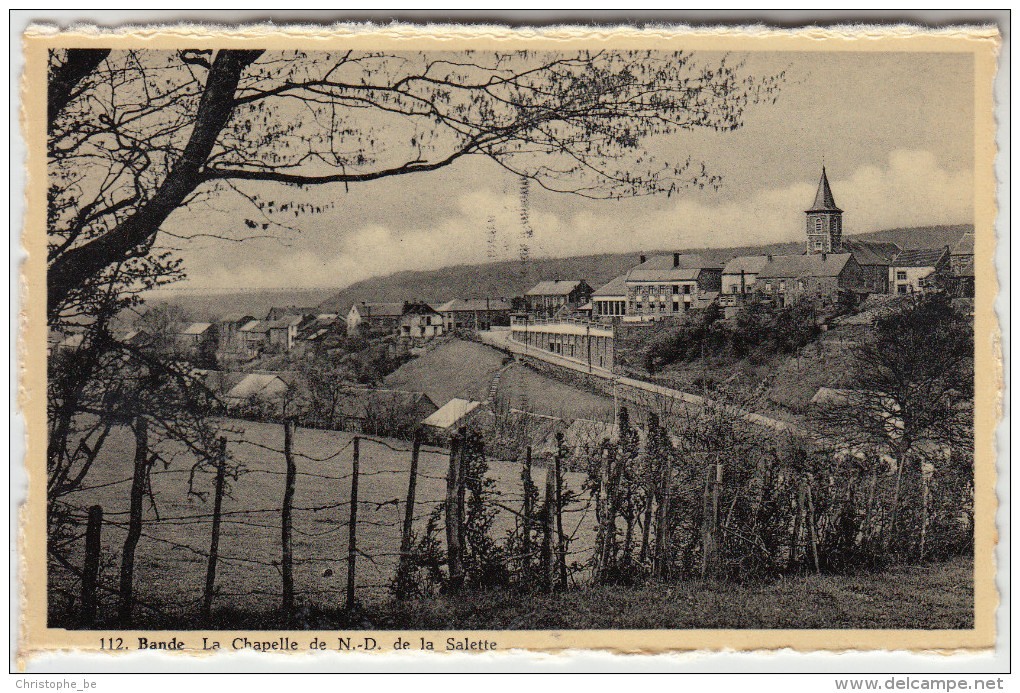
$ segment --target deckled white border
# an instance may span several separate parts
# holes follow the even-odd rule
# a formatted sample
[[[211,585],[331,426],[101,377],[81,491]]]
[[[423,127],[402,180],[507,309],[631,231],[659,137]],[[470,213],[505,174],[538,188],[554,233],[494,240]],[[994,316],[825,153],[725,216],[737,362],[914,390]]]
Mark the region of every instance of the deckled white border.
[[[927,672],[987,671],[994,662],[1008,666],[1008,652],[997,652],[995,657],[972,653],[946,659],[943,654],[898,652],[797,653],[787,649],[734,652],[691,652],[649,656],[569,652],[561,654],[523,653],[433,656],[348,654],[322,657],[263,656],[244,653],[185,659],[140,652],[116,661],[117,671],[265,671],[334,672],[340,663],[345,671],[477,671],[489,669],[543,671],[674,671],[681,667],[684,672],[787,671],[831,673],[835,670],[916,670],[920,664]],[[1005,43],[1000,54],[999,69],[995,82],[998,153],[996,167],[999,214],[996,224],[998,243],[995,259],[1001,290],[994,304],[1002,331],[1003,372],[1006,389],[1003,394],[1003,420],[997,431],[999,513],[997,517],[1000,607],[997,617],[1000,651],[1009,638],[1009,428],[1009,239],[1008,231],[1009,134],[1008,111],[1009,43]],[[250,37],[252,30],[306,37],[374,32],[389,35],[453,38],[486,37],[583,38],[594,39],[614,29],[634,29],[633,25],[619,23],[591,26],[507,27],[494,24],[462,25],[449,24],[361,23],[340,22],[330,25],[262,23],[245,25],[243,34]],[[11,100],[12,127],[17,128],[9,158],[11,169],[11,230],[23,229],[25,147],[20,135],[17,94],[23,65],[17,31],[25,27],[12,21]],[[128,24],[116,27],[76,24],[31,23],[32,34],[50,35],[66,28],[101,35],[172,33],[179,36],[222,30],[225,36],[242,36],[237,25],[196,22],[174,25]],[[818,28],[820,38],[832,38],[834,33],[859,40],[862,35],[916,34],[920,32],[934,36],[961,36],[962,27],[917,27],[902,23],[893,26],[844,24]],[[697,26],[661,23],[641,28],[656,37],[671,34],[751,36],[783,35],[787,32],[764,24]],[[71,653],[40,656],[30,662],[29,671],[107,671],[111,662],[109,656]],[[14,462],[24,457],[24,420],[12,414],[10,535],[13,544],[17,505],[23,500],[26,480],[23,466]],[[15,374],[17,353],[15,342],[18,311],[16,284],[24,257],[18,233],[11,233],[11,368]],[[12,635],[19,592],[11,563]],[[12,379],[12,404],[17,395],[16,380]],[[984,21],[977,27],[993,27]],[[966,28],[972,37],[973,25]]]

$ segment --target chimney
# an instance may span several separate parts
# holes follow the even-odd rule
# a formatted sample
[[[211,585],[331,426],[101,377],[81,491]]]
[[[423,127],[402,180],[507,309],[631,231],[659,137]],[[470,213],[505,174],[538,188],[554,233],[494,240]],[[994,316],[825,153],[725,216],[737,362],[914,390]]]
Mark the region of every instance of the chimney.
[[[639,264],[642,264],[646,262],[646,255],[642,254],[640,255],[639,256]]]
[[[676,252],[674,253],[673,254],[673,266],[674,268],[678,268],[680,263],[680,253]]]

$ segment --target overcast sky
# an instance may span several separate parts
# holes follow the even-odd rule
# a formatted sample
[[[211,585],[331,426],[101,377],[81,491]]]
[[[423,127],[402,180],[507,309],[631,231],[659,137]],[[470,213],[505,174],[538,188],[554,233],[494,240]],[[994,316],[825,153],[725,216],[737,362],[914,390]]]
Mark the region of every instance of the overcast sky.
[[[750,107],[743,128],[729,133],[693,132],[648,144],[665,153],[689,153],[723,178],[720,190],[696,190],[677,195],[614,201],[593,201],[569,195],[536,192],[530,197],[531,255],[543,257],[762,243],[802,239],[804,211],[813,199],[823,159],[837,204],[843,209],[846,234],[896,227],[973,222],[973,61],[969,54],[764,53],[747,57],[748,70],[788,73],[777,104]],[[518,182],[492,162],[478,157],[462,159],[446,169],[361,184],[322,186],[299,197],[312,203],[337,202],[330,210],[297,218],[282,239],[248,241],[242,244],[193,240],[182,248],[190,288],[343,287],[364,278],[405,270],[518,258],[521,233]],[[202,228],[216,233],[237,225],[248,213],[240,201],[226,198],[174,214],[163,227],[172,233]],[[293,188],[265,186],[257,192],[282,199],[296,194]]]

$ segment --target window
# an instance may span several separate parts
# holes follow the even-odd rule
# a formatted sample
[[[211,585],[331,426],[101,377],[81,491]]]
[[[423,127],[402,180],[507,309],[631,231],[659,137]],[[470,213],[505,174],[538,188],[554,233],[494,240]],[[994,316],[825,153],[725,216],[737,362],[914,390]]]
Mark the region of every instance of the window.
[[[691,286],[689,285],[684,285],[684,294],[686,295],[690,295],[691,293]]]
[[[672,288],[672,293],[675,295],[679,293],[679,285],[673,285]]]
[[[820,216],[814,218],[814,223],[815,231],[820,233],[824,230],[823,223],[823,218]]]
[[[907,285],[902,284],[898,286],[898,293],[901,294],[907,294]]]
[[[736,284],[732,284],[730,288],[731,288],[731,293],[733,294],[737,294],[739,288]]]
[[[786,289],[786,282],[784,281],[780,281],[779,286],[779,290],[781,291],[785,291]]]
[[[814,238],[814,248],[818,250],[822,249],[824,245],[823,238],[819,236]]]
[[[906,281],[907,277],[907,273],[904,271],[897,271],[896,275],[896,279],[899,281]]]

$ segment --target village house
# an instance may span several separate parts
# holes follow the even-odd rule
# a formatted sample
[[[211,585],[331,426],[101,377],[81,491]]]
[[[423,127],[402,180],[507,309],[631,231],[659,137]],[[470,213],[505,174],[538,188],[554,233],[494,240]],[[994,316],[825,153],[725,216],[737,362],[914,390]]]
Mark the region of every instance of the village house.
[[[175,336],[176,345],[184,351],[194,353],[205,350],[216,350],[217,332],[214,324],[205,322],[195,322],[180,327]]]
[[[649,258],[640,255],[640,263],[627,273],[625,282],[627,289],[627,316],[629,320],[652,320],[668,315],[678,315],[695,308],[703,307],[717,297],[721,287],[722,268],[708,263],[699,255],[686,255],[678,253],[656,255]]]
[[[330,337],[338,335],[341,327],[345,324],[334,314],[321,314],[301,324],[292,347],[292,352],[299,356],[307,356],[313,354],[321,354],[325,352],[327,341]]]
[[[152,341],[152,337],[147,331],[140,329],[135,329],[127,332],[120,336],[118,340],[120,343],[131,347],[142,348],[149,346]]]
[[[860,270],[860,279],[862,291],[874,294],[890,294],[889,269],[895,257],[900,254],[901,248],[894,243],[852,240],[844,240],[841,252],[850,253]]]
[[[276,351],[284,353],[288,353],[292,349],[298,334],[299,327],[305,320],[299,315],[286,315],[271,321],[267,321],[268,327],[268,341],[271,348]]]
[[[960,239],[953,249],[950,256],[950,272],[952,276],[954,295],[965,297],[973,297],[975,286],[974,251],[974,236],[973,231],[967,231]]]
[[[230,313],[220,317],[217,322],[218,336],[218,351],[223,354],[243,354],[246,350],[241,328],[245,325],[255,320],[254,316],[242,313]]]
[[[573,311],[590,300],[593,292],[592,288],[582,280],[560,280],[544,280],[539,282],[525,293],[525,302],[529,313],[546,317],[550,317],[562,311]]]
[[[508,325],[511,308],[510,304],[502,299],[454,299],[440,305],[436,309],[443,317],[446,332],[465,329],[477,331],[482,330],[489,330],[494,325]]]
[[[322,312],[320,308],[315,306],[309,307],[287,306],[273,306],[268,312],[265,319],[268,323],[288,316],[314,316]]]
[[[225,398],[225,402],[228,407],[241,406],[257,400],[264,404],[281,405],[289,389],[288,383],[278,375],[269,373],[252,373],[246,375],[235,385],[230,389]]]
[[[768,262],[768,257],[764,255],[754,256],[736,256],[726,263],[723,269],[721,279],[720,304],[727,307],[738,306],[743,304],[747,296],[752,293],[758,275]]]
[[[426,340],[440,336],[444,333],[444,317],[436,310],[425,303],[416,303],[405,302],[398,323],[398,335],[413,340]]]
[[[245,356],[253,358],[259,355],[267,348],[269,341],[269,323],[257,320],[251,320],[239,329],[243,346],[243,352]]]
[[[788,305],[799,298],[809,296],[835,302],[840,292],[863,293],[860,267],[849,253],[822,253],[790,256],[767,256],[768,261],[757,276],[756,290],[769,297],[777,300],[780,306]]]
[[[376,335],[389,334],[396,332],[400,318],[403,313],[403,303],[367,303],[363,301],[352,305],[346,316],[347,331],[349,335],[359,335],[363,336],[372,334]]]
[[[950,272],[950,255],[948,246],[936,249],[922,249],[904,250],[897,256],[889,270],[889,280],[894,292],[900,295],[920,292],[933,287],[933,282],[938,275],[948,276]]]
[[[627,295],[626,274],[616,277],[606,284],[595,290],[592,296],[592,315],[593,319],[620,317],[627,314]]]

